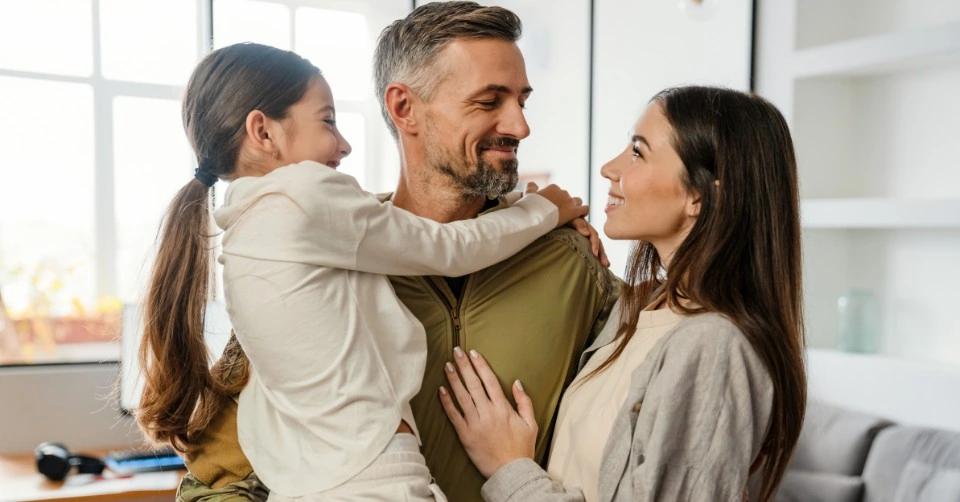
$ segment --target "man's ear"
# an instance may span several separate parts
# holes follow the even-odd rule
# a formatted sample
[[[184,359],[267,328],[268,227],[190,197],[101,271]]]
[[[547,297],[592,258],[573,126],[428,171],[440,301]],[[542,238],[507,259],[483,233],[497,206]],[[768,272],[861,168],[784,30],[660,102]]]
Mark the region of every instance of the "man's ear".
[[[273,141],[273,137],[270,130],[274,125],[274,121],[270,120],[264,113],[259,110],[254,110],[249,112],[246,118],[245,125],[246,136],[245,141],[256,149],[270,155],[277,151],[277,146]]]
[[[414,106],[421,101],[416,95],[408,86],[398,83],[391,83],[386,89],[384,95],[384,102],[386,110],[398,131],[402,131],[411,135],[415,135],[419,131],[420,123],[414,111]]]

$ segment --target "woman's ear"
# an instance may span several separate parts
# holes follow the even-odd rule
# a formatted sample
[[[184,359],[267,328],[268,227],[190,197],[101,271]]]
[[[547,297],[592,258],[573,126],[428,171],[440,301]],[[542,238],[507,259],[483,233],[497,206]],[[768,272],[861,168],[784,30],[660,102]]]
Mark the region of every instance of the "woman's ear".
[[[694,218],[699,216],[702,204],[702,198],[699,192],[693,190],[688,196],[686,206],[687,215]],[[719,191],[720,184],[719,180],[714,180],[713,185],[715,191]]]
[[[697,190],[692,190],[688,195],[685,206],[685,211],[688,217],[695,218],[699,216],[701,207],[702,198]]]
[[[419,99],[409,87],[403,84],[397,83],[391,83],[385,91],[384,96],[385,108],[399,133],[401,131],[413,136],[418,133],[419,125],[414,109],[415,104],[420,102]]]

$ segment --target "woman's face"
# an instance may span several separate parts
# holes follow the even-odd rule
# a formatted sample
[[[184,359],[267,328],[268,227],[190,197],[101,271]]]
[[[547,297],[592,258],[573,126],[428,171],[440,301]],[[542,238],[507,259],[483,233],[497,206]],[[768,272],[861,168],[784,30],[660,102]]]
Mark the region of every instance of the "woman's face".
[[[673,130],[657,101],[649,105],[635,124],[630,140],[624,151],[601,168],[601,175],[612,182],[606,207],[607,219],[603,230],[609,238],[647,241],[655,246],[662,261],[666,263],[691,229],[699,212],[699,195],[688,192],[682,180],[686,170],[680,158],[674,149],[672,140]]]

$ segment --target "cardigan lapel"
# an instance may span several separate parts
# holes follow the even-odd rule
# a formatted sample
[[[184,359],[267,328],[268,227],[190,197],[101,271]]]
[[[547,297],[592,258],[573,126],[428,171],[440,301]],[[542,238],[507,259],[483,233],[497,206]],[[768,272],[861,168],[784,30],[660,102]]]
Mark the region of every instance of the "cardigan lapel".
[[[619,299],[612,308],[607,321],[601,332],[590,346],[587,347],[582,353],[579,361],[578,372],[582,369],[591,356],[600,348],[614,341],[619,327],[620,307]]]

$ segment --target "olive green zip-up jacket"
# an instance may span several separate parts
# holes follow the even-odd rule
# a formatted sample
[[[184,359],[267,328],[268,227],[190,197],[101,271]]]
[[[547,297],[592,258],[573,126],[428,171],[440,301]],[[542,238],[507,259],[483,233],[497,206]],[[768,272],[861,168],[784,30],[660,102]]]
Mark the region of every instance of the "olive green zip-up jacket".
[[[427,464],[437,483],[452,502],[481,500],[479,491],[485,480],[472,464],[442,408],[437,393],[440,385],[447,385],[443,365],[452,359],[453,346],[480,351],[500,379],[505,392],[509,397],[511,383],[518,378],[532,399],[539,427],[536,449],[536,461],[544,463],[552,432],[552,423],[563,391],[575,375],[580,355],[601,330],[619,293],[619,281],[591,255],[589,242],[572,229],[562,228],[549,233],[507,260],[465,277],[460,293],[452,292],[445,279],[436,277],[390,277],[400,299],[423,324],[427,335],[428,354],[423,384],[412,404]]]
[[[453,291],[445,277],[389,277],[398,297],[424,326],[427,338],[427,363],[421,390],[411,403],[422,443],[422,452],[437,483],[452,502],[481,501],[480,490],[485,480],[471,463],[442,408],[437,393],[440,385],[447,385],[442,366],[452,359],[453,346],[481,351],[500,379],[506,393],[514,380],[520,379],[534,403],[539,430],[536,448],[536,461],[544,463],[552,433],[552,425],[562,392],[575,375],[580,354],[601,331],[619,294],[620,281],[591,254],[589,241],[568,227],[550,232],[510,258],[456,281],[459,291]],[[225,408],[224,413],[235,415],[215,422],[216,430],[209,430],[203,452],[188,463],[192,476],[182,485],[178,499],[183,500],[218,500],[216,493],[229,494],[232,483],[238,483],[253,470],[236,467],[246,463],[236,439],[235,406]],[[501,197],[491,212],[508,206],[507,198]]]

